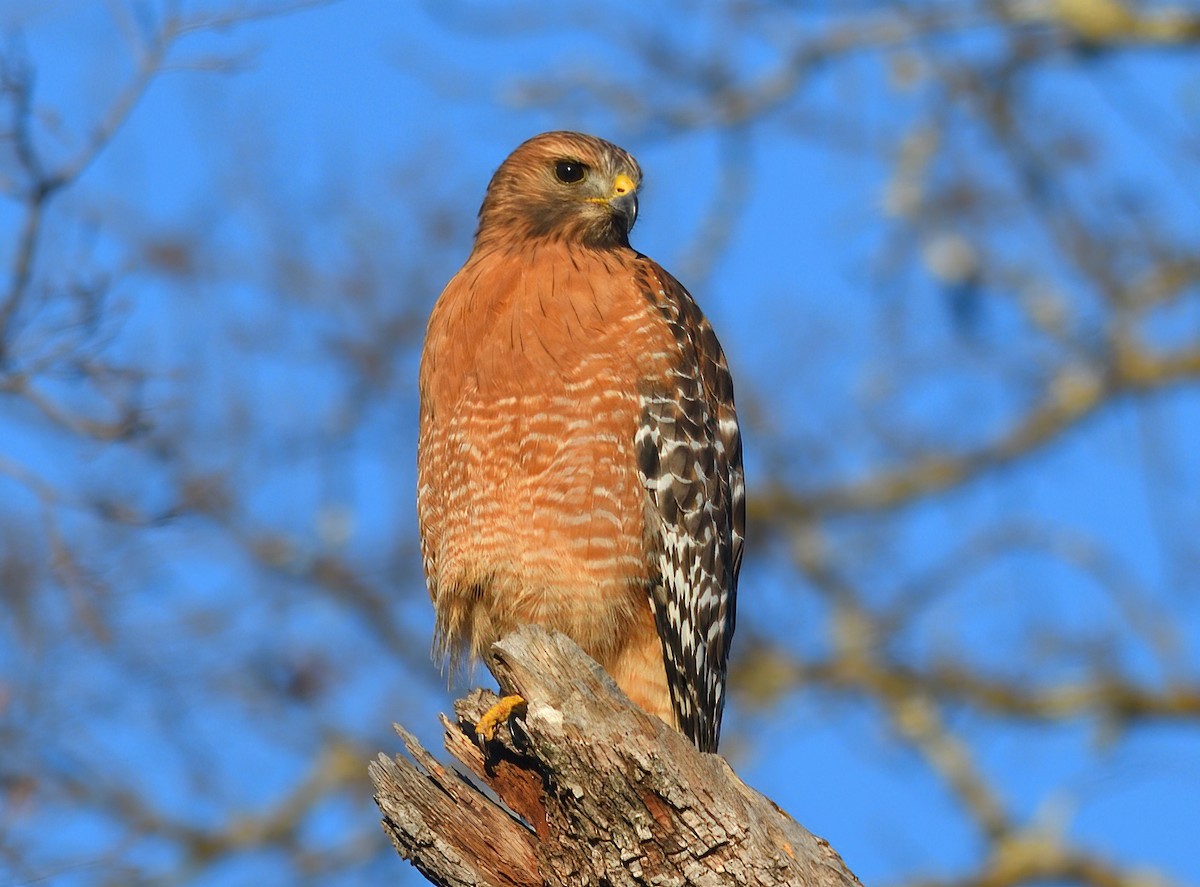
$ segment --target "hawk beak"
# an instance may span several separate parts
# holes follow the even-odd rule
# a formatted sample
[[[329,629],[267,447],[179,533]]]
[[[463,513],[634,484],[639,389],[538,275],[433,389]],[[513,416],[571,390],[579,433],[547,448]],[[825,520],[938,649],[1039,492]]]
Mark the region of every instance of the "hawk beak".
[[[612,196],[608,201],[610,206],[626,220],[626,232],[632,229],[637,217],[638,209],[638,204],[636,191],[637,185],[628,175],[620,174],[614,179]]]

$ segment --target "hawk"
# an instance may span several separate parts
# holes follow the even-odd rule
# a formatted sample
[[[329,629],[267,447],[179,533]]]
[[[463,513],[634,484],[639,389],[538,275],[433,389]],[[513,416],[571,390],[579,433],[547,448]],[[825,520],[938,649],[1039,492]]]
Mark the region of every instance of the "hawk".
[[[417,499],[424,569],[436,614],[436,652],[452,660],[483,659],[491,644],[519,625],[534,622],[566,634],[603,667],[634,702],[678,729],[703,751],[717,750],[743,542],[745,509],[741,442],[729,370],[718,339],[694,300],[676,279],[628,243],[637,214],[641,168],[628,152],[602,139],[574,132],[549,132],[522,143],[497,169],[486,191],[472,253],[442,292],[430,317],[421,363]],[[495,719],[507,718],[511,706],[498,706]]]

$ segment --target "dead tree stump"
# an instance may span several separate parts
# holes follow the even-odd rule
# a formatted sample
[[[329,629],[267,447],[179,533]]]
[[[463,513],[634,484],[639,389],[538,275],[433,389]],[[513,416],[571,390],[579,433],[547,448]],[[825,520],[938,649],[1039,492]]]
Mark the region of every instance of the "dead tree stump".
[[[633,705],[602,670],[566,636],[527,626],[495,645],[493,669],[503,691],[524,696],[529,708],[481,752],[473,726],[497,697],[479,689],[456,703],[457,724],[443,716],[446,750],[499,798],[500,803],[458,771],[439,763],[403,727],[395,726],[410,754],[390,759],[382,754],[369,766],[385,828],[401,856],[411,861],[430,881],[443,887],[475,885],[598,885],[811,885],[817,887],[862,887],[828,843],[808,832],[768,799],[744,784],[720,756],[699,753],[685,737]]]

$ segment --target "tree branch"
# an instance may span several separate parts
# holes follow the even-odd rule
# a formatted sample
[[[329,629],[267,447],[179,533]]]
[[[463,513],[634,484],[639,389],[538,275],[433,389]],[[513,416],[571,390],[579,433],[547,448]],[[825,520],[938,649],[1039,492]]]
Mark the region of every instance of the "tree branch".
[[[1173,352],[1157,353],[1143,349],[1134,341],[1122,340],[1115,345],[1107,365],[1098,368],[1094,377],[1083,371],[1062,373],[1049,385],[1040,402],[1033,404],[1013,425],[988,442],[963,452],[943,452],[918,458],[900,467],[882,469],[873,475],[838,486],[804,492],[783,489],[759,491],[749,512],[750,519],[765,522],[883,511],[898,508],[963,485],[989,471],[1005,467],[1055,441],[1124,395],[1151,395],[1200,378],[1200,345],[1194,343]]]
[[[522,695],[528,710],[481,752],[473,725],[497,698],[481,689],[456,703],[457,723],[443,717],[445,748],[500,799],[498,804],[461,774],[438,763],[407,731],[396,725],[411,757],[379,758],[369,766],[385,828],[399,852],[437,885],[632,885],[656,883],[687,885],[810,885],[814,887],[853,887],[860,884],[828,843],[805,830],[768,799],[744,784],[719,756],[700,753],[682,735],[635,707],[593,661],[565,636],[526,626],[494,646],[493,670],[504,692]]]

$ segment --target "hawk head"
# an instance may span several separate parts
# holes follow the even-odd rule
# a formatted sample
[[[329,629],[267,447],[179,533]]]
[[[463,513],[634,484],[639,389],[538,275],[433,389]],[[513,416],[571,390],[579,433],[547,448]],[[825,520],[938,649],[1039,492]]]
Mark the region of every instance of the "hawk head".
[[[479,214],[477,245],[498,238],[522,238],[564,240],[598,248],[629,246],[628,236],[637,216],[637,189],[641,181],[641,171],[635,159],[620,147],[601,139],[580,133],[560,131],[537,135],[517,147],[494,173]]]

